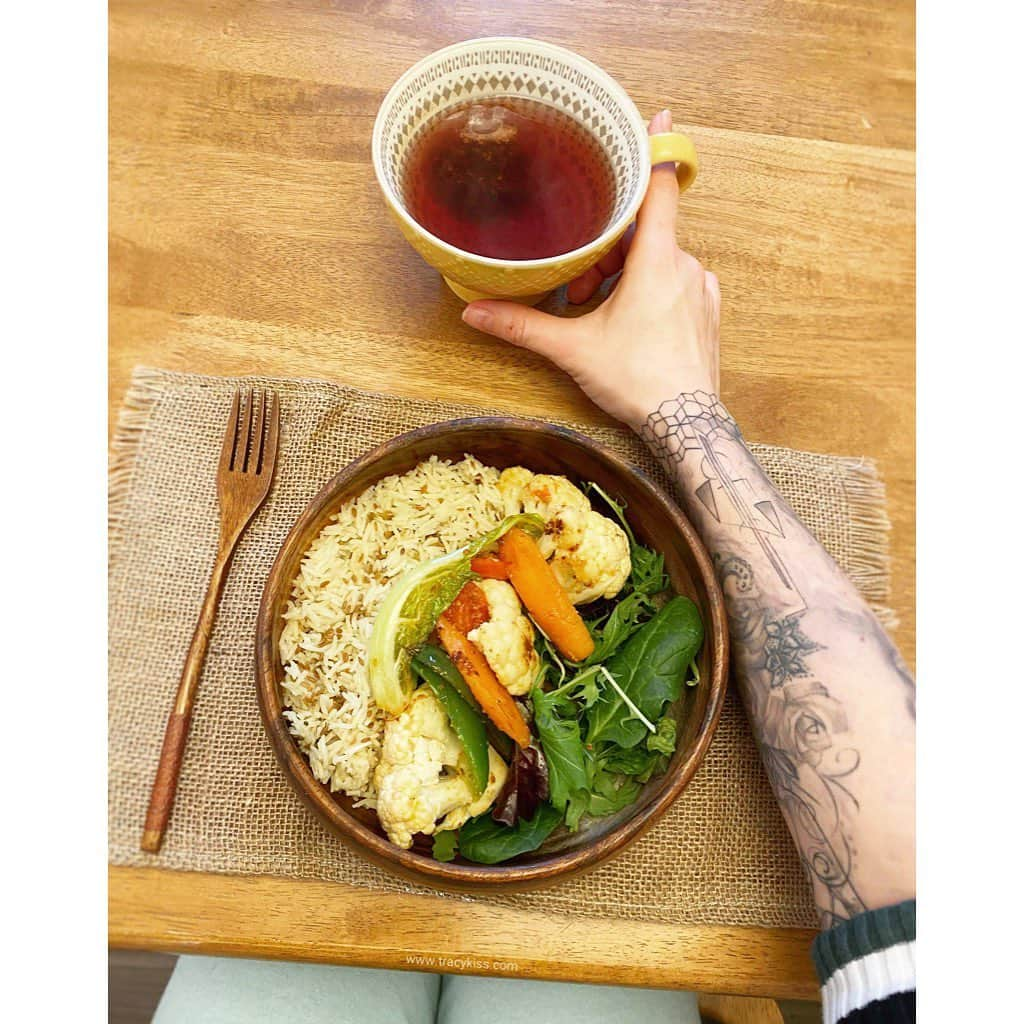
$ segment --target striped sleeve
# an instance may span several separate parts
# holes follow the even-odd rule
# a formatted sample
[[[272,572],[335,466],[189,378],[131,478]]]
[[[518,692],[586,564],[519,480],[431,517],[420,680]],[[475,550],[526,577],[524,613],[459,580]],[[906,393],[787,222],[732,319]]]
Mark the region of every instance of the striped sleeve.
[[[899,904],[865,912],[819,935],[814,942],[812,952],[822,989],[824,1024],[900,1024],[914,1021],[916,1013],[916,980],[915,957],[916,933],[916,901],[910,900]]]

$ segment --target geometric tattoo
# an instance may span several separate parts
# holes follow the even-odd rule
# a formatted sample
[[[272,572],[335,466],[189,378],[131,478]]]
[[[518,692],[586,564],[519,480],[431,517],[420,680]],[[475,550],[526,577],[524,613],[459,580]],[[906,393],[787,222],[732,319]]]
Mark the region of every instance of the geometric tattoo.
[[[753,491],[749,478],[751,457],[738,427],[717,396],[699,391],[681,395],[665,402],[649,416],[640,433],[654,454],[668,466],[679,466],[691,460],[704,466],[703,480],[695,489],[695,497],[714,520],[720,523],[731,522],[754,537],[784,585],[792,590],[792,582],[774,544],[775,539],[784,537],[778,499],[775,495],[759,495]]]

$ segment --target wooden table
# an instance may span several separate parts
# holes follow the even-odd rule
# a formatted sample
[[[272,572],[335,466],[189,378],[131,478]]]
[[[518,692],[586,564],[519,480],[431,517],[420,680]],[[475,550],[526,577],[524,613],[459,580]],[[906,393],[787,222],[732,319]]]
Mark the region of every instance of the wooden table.
[[[566,379],[539,358],[472,333],[460,323],[458,301],[405,244],[384,213],[370,163],[370,131],[378,103],[391,83],[416,58],[457,39],[490,34],[532,35],[566,45],[597,61],[621,82],[648,116],[667,104],[701,150],[701,176],[682,202],[681,241],[722,279],[723,395],[749,437],[795,447],[875,457],[888,485],[898,644],[914,659],[914,9],[911,0],[706,0],[694,3],[544,0],[242,3],[204,0],[113,0],[110,17],[110,424],[137,363],[218,374],[262,373],[323,378],[415,396],[445,396],[526,414],[602,422],[603,416]],[[478,969],[524,976],[689,987],[709,991],[809,998],[816,992],[804,931],[581,922],[507,909],[447,902],[442,923],[433,897],[376,895],[323,883],[115,868],[110,871],[110,941],[114,946],[217,952],[402,967],[424,965],[412,957],[471,958]]]

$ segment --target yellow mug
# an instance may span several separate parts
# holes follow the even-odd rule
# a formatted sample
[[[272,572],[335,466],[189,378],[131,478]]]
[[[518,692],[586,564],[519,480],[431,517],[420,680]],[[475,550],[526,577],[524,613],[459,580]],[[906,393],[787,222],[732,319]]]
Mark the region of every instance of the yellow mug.
[[[373,166],[389,209],[407,240],[431,267],[438,269],[451,289],[465,302],[481,298],[506,298],[533,304],[595,264],[612,248],[633,220],[646,192],[652,165],[674,161],[681,190],[690,187],[698,171],[697,153],[691,140],[679,131],[648,136],[645,121],[625,91],[609,75],[593,63],[565,48],[528,38],[492,37],[463,41],[430,54],[406,71],[391,88],[377,113],[372,140]],[[411,146],[426,126],[456,105],[499,97],[515,97],[543,102],[573,117],[601,143],[613,170],[616,196],[608,225],[599,236],[582,247],[557,256],[527,260],[505,260],[477,255],[457,248],[423,228],[406,210],[401,181]]]

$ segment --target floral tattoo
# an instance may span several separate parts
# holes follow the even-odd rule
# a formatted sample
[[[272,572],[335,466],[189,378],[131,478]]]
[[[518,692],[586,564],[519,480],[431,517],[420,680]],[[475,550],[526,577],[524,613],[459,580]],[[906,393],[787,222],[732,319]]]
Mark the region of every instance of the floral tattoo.
[[[802,611],[774,619],[771,609],[773,602],[759,590],[751,565],[739,556],[716,557],[716,567],[731,615],[743,680],[741,689],[770,781],[799,850],[826,928],[865,909],[853,882],[853,850],[848,831],[849,819],[860,807],[845,782],[859,768],[860,754],[842,741],[848,729],[847,714],[805,662],[809,654],[826,649],[805,637],[801,628]]]

